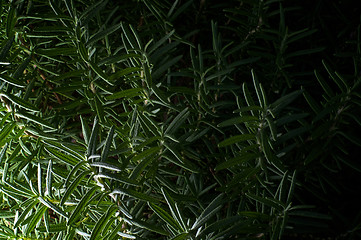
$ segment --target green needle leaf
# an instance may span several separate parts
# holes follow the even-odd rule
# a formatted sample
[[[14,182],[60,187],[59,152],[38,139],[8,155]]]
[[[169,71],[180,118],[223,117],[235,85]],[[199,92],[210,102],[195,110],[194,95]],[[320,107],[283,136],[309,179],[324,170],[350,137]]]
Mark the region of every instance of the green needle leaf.
[[[148,202],[149,207],[166,223],[173,227],[173,228],[177,229],[181,231],[183,231],[181,227],[178,224],[172,217],[171,215],[160,207],[155,204],[151,203]]]
[[[98,119],[95,116],[92,131],[89,140],[89,142],[87,152],[87,157],[89,157],[95,153],[97,145],[97,138],[99,127]]]
[[[178,129],[187,119],[190,114],[190,111],[189,113],[188,108],[186,108],[180,112],[174,119],[165,131],[164,134],[168,134],[170,135],[174,134],[174,132],[178,130]]]
[[[142,88],[131,88],[133,89],[129,89],[118,92],[115,93],[106,97],[107,100],[113,100],[121,98],[128,98],[126,99],[132,98],[136,96],[141,96],[141,91],[144,89]]]
[[[75,178],[75,179],[67,188],[62,198],[61,197],[60,205],[64,205],[64,204],[66,201],[78,186],[83,179],[85,177],[91,173],[91,171],[85,171],[83,172]]]
[[[169,193],[163,188],[161,188],[162,193],[171,211],[173,218],[176,219],[177,229],[178,227],[180,231],[184,231],[186,228],[186,226],[183,218],[178,208],[177,204],[173,199]]]
[[[46,190],[45,195],[52,197],[52,171],[53,167],[52,160],[49,160],[47,171],[46,178]]]
[[[78,204],[77,204],[75,209],[73,212],[70,216],[67,222],[67,225],[70,226],[80,217],[82,211],[88,206],[89,202],[89,201],[96,191],[100,189],[99,188],[98,186],[95,186],[89,190],[82,198]]]
[[[96,42],[102,39],[118,30],[121,26],[121,24],[116,24],[118,25],[113,25],[115,26],[105,28],[104,30],[97,33],[90,37],[89,41],[86,43],[88,46],[91,45]]]
[[[41,219],[45,213],[48,208],[45,206],[41,206],[35,213],[32,217],[31,215],[31,220],[29,224],[27,226],[25,231],[26,235],[30,235],[28,234],[33,231],[35,227]]]
[[[30,111],[38,112],[39,110],[39,109],[30,103],[18,97],[13,95],[0,93],[0,96],[3,96],[10,100],[12,103],[22,108],[26,109]]]
[[[237,124],[252,122],[256,122],[259,121],[258,117],[252,116],[242,116],[240,117],[232,118],[222,122],[219,125],[218,123],[218,127],[222,127],[231,126]]]
[[[30,211],[30,210],[34,208],[34,207],[38,202],[38,200],[37,199],[33,199],[33,201],[24,209],[22,213],[18,218],[14,225],[14,228],[17,228],[23,221]]]
[[[25,88],[26,86],[25,84],[18,80],[9,76],[6,76],[2,74],[0,74],[0,80],[1,80],[10,84],[17,87]]]
[[[200,227],[213,216],[222,208],[223,202],[223,194],[220,194],[206,207],[197,219],[193,225],[191,229],[194,230],[199,228]]]
[[[98,174],[93,177],[98,178],[104,178],[109,179],[131,185],[135,186],[139,186],[139,183],[136,181],[128,177],[121,176],[120,174],[106,173],[100,173]]]
[[[70,155],[65,154],[56,150],[53,148],[49,147],[45,147],[45,150],[49,152],[52,155],[63,162],[72,166],[74,166],[78,163],[78,159],[76,159]]]
[[[46,127],[50,129],[56,129],[56,128],[52,126],[52,125],[41,118],[31,114],[29,114],[25,112],[18,112],[16,113],[15,113],[18,117],[23,118],[30,121],[38,124],[42,126]]]
[[[115,220],[111,219],[116,211],[117,211],[117,209],[115,205],[111,205],[107,210],[97,222],[94,227],[91,234],[90,239],[90,240],[94,240],[100,237],[101,233],[107,224],[111,223]]]
[[[44,198],[40,197],[38,198],[41,203],[51,209],[56,213],[65,218],[68,219],[68,215],[62,210],[58,207],[52,203],[45,200]]]
[[[250,140],[254,140],[256,139],[255,135],[251,134],[241,134],[243,135],[238,135],[230,137],[231,138],[226,139],[218,144],[219,147],[223,147],[231,145],[237,143]]]

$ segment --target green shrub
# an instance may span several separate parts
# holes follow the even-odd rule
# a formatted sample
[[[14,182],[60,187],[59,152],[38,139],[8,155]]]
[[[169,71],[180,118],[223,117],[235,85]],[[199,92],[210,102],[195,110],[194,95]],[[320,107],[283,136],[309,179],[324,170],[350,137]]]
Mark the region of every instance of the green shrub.
[[[341,14],[336,17],[351,24],[334,39],[318,33],[338,31],[321,25],[338,5],[322,16],[323,1],[317,1],[319,9],[311,13],[305,3],[293,6],[281,1],[180,1],[100,1],[66,0],[20,1],[1,1],[0,90],[1,105],[0,112],[0,239],[278,239],[312,235],[317,236],[354,239],[360,236],[360,207],[354,198],[360,189],[355,185],[361,170],[357,155],[360,144],[360,26],[352,13],[347,17]],[[295,23],[305,19],[304,27]]]

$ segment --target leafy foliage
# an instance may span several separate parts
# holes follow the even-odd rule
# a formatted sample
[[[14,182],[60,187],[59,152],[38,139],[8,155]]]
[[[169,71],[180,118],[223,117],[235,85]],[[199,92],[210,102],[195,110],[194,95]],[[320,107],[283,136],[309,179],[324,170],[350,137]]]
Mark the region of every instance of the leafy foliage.
[[[287,24],[287,20],[304,12],[307,6],[292,7],[281,1],[166,1],[143,0],[120,3],[108,0],[96,1],[68,0],[22,1],[1,1],[0,90],[0,147],[0,239],[239,239],[278,239],[304,233],[317,235],[340,236],[351,239],[360,236],[360,215],[351,215],[360,206],[351,198],[360,190],[354,184],[361,171],[356,154],[360,145],[359,129],[360,125],[360,22],[339,35],[339,41],[346,45],[336,50],[338,55],[353,60],[353,75],[344,61],[330,57],[326,39],[312,41],[317,32],[313,25],[323,24],[316,20],[303,28]],[[316,58],[318,62],[310,66],[309,59],[324,55],[324,60]],[[335,72],[337,65],[345,73]],[[340,207],[340,199],[346,199]]]

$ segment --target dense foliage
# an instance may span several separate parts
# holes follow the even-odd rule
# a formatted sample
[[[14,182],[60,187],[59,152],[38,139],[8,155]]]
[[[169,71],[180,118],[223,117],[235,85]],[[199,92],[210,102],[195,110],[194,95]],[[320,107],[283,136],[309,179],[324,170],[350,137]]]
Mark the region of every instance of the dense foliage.
[[[1,25],[0,45],[0,239],[273,239],[311,238],[316,236],[337,239],[355,239],[361,237],[361,208],[356,196],[360,190],[361,165],[359,161],[361,113],[360,74],[361,49],[360,14],[351,1],[328,2],[324,1],[238,0],[219,1],[213,0],[137,0],[127,1],[105,0],[2,0],[0,4]]]

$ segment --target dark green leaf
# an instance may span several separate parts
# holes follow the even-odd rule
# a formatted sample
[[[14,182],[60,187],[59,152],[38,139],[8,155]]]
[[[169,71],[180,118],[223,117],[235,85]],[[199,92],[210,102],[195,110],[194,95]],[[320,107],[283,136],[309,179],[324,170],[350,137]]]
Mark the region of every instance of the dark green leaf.
[[[257,117],[253,116],[242,116],[240,117],[232,118],[222,122],[217,125],[218,127],[222,127],[231,126],[237,124],[252,122],[259,121],[259,119]]]
[[[183,217],[180,212],[176,202],[173,199],[169,193],[163,188],[161,188],[162,193],[164,197],[165,198],[174,219],[176,220],[177,226],[180,230],[180,231],[184,231],[186,228],[185,222]]]
[[[88,206],[89,202],[89,201],[94,194],[99,188],[98,186],[94,186],[94,187],[87,191],[85,195],[81,198],[80,202],[77,204],[75,209],[72,213],[68,219],[67,224],[69,226],[71,226],[80,216],[83,210]]]
[[[29,224],[26,227],[25,233],[28,235],[29,233],[33,231],[35,227],[41,219],[45,213],[47,209],[47,207],[45,206],[41,206],[35,213],[32,217],[31,215],[31,220]]]
[[[87,46],[91,45],[96,42],[102,39],[116,31],[120,28],[120,24],[117,24],[111,27],[108,27],[101,31],[97,33],[90,37],[90,39],[86,42]]]
[[[278,211],[282,211],[285,208],[284,203],[281,202],[275,199],[273,199],[271,198],[258,196],[250,193],[246,193],[246,195],[250,198],[255,200],[267,206],[277,209]]]
[[[233,136],[229,138],[224,140],[218,144],[219,147],[223,147],[231,145],[237,143],[250,140],[255,140],[255,135],[251,134],[241,134],[243,135],[239,135]]]
[[[158,233],[162,235],[168,236],[169,234],[161,228],[153,224],[150,224],[146,222],[139,220],[129,220],[130,223],[135,225],[141,228],[147,229],[147,230]]]
[[[115,93],[106,97],[107,100],[112,100],[122,98],[131,98],[137,96],[141,96],[141,91],[144,89],[142,88],[131,88],[133,89],[129,89],[118,92]]]
[[[45,147],[45,150],[49,152],[50,154],[63,162],[72,166],[75,166],[78,162],[79,161],[70,155],[66,154],[65,154],[56,150],[53,148],[49,147]]]
[[[30,121],[45,127],[52,129],[57,129],[51,125],[51,124],[39,117],[33,114],[29,114],[23,111],[21,112],[17,112],[16,115],[21,118],[23,118]]]
[[[89,142],[87,150],[87,156],[88,158],[93,155],[95,154],[96,149],[97,145],[97,141],[99,126],[98,119],[95,117],[94,119],[93,126],[89,140]]]
[[[12,36],[12,37],[8,39],[2,48],[0,52],[0,62],[6,61],[5,60],[5,59],[14,41],[15,36]]]
[[[158,199],[148,195],[149,194],[147,194],[132,190],[133,189],[118,188],[114,190],[113,190],[111,194],[113,195],[117,194],[129,196],[139,200],[144,200],[142,201],[157,203],[158,201]]]
[[[109,179],[120,182],[131,185],[138,186],[139,184],[138,182],[134,180],[130,177],[125,177],[119,174],[107,173],[100,173],[96,175],[93,177],[98,178],[104,178]]]
[[[10,38],[14,35],[14,28],[16,20],[16,14],[15,7],[11,5],[7,16],[6,23],[6,35],[9,39]]]
[[[47,229],[44,227],[40,227],[36,228],[37,231],[42,232],[56,233],[59,232],[66,231],[67,227],[65,223],[61,223],[59,224],[51,224],[49,225],[49,229]]]
[[[15,122],[11,122],[13,123],[6,124],[2,129],[0,133],[0,147],[2,147],[6,142],[7,137],[8,137],[16,126],[16,123]]]
[[[24,88],[27,86],[24,83],[16,79],[9,76],[8,76],[1,74],[0,75],[0,80],[8,83],[14,86]]]
[[[81,123],[82,127],[82,132],[84,140],[87,145],[89,144],[90,135],[90,131],[89,127],[82,116],[80,116]]]
[[[47,207],[51,209],[56,213],[65,218],[68,219],[68,215],[62,210],[58,207],[52,203],[48,201],[41,197],[38,198],[41,203]]]
[[[117,209],[115,205],[111,205],[107,210],[101,217],[97,222],[94,227],[91,234],[90,239],[91,240],[92,240],[96,239],[100,237],[101,233],[105,227],[106,224],[108,224],[108,221],[112,222],[115,220],[111,219],[116,211],[117,211]]]
[[[259,154],[249,153],[244,153],[239,156],[228,160],[224,162],[223,162],[216,166],[215,170],[217,171],[230,168],[236,165],[244,163],[256,158],[259,157]]]
[[[190,113],[189,114],[188,108],[186,108],[182,110],[173,120],[165,131],[164,133],[167,134],[174,134],[178,129],[186,120]]]
[[[206,207],[197,219],[193,225],[191,229],[194,230],[199,228],[200,227],[205,223],[221,209],[223,204],[223,194],[220,194]]]
[[[0,212],[0,219],[2,219],[13,218],[15,215],[15,213],[11,211],[7,211],[3,210]]]
[[[171,215],[160,207],[155,204],[151,203],[148,202],[148,204],[153,211],[167,224],[168,224],[174,228],[174,229],[178,229],[178,230],[182,231],[182,229],[178,224],[172,217]]]
[[[23,221],[30,211],[31,210],[33,209],[38,202],[38,200],[37,199],[33,199],[31,203],[26,207],[18,218],[17,220],[14,224],[14,226],[15,228],[21,225]]]
[[[68,186],[64,194],[61,199],[60,204],[60,205],[64,205],[66,201],[67,201],[70,196],[78,186],[80,183],[84,178],[85,177],[91,173],[91,171],[84,171],[76,177],[72,183]]]
[[[3,96],[10,100],[13,104],[17,105],[22,108],[26,109],[30,111],[38,112],[40,110],[32,104],[14,95],[0,93],[0,96]]]

